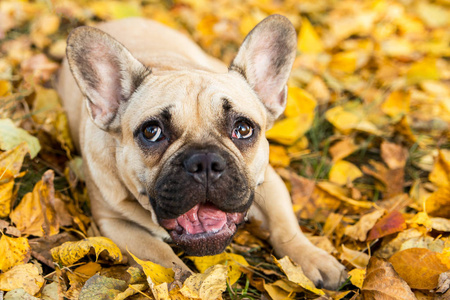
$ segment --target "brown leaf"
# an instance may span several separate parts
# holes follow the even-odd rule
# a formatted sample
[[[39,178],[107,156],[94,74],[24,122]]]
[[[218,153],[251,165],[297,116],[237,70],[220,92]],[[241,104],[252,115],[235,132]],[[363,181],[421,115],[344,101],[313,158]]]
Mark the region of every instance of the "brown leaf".
[[[438,258],[437,253],[423,248],[411,248],[396,253],[388,260],[393,266],[395,270],[408,284],[411,288],[420,289],[435,289],[438,285],[438,280],[440,274],[449,270],[449,268]]]
[[[371,161],[370,164],[374,169],[374,171],[366,166],[362,166],[362,171],[367,174],[372,176],[380,181],[384,185],[385,189],[385,194],[384,198],[390,198],[399,194],[403,194],[404,184],[404,168],[398,168],[393,170],[385,167],[381,162]]]
[[[383,141],[381,145],[381,155],[384,161],[388,166],[389,168],[393,170],[397,169],[404,168],[406,163],[407,157],[408,154],[406,149],[401,146],[396,144]]]
[[[362,296],[364,300],[416,300],[416,298],[405,281],[399,277],[390,263],[384,260],[374,257],[372,257],[367,268],[366,276],[362,288]]]
[[[370,231],[367,238],[368,241],[374,240],[406,229],[406,224],[405,220],[403,216],[400,212],[396,211],[392,211],[392,212],[380,219]]]

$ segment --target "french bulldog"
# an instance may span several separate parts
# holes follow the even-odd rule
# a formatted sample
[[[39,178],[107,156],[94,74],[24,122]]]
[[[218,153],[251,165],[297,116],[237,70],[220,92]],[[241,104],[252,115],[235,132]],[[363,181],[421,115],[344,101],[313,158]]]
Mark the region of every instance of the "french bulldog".
[[[166,242],[174,242],[190,255],[202,256],[220,253],[228,246],[239,226],[247,219],[261,221],[262,227],[270,232],[269,240],[277,256],[289,256],[317,286],[335,290],[346,277],[345,268],[332,256],[311,244],[301,231],[293,211],[289,193],[281,179],[268,164],[269,147],[265,132],[284,111],[287,93],[286,85],[296,54],[296,33],[292,24],[284,16],[272,15],[263,20],[247,35],[236,56],[228,68],[220,61],[207,55],[186,36],[156,22],[139,18],[124,19],[101,24],[97,27],[79,27],[72,31],[67,42],[67,57],[60,71],[57,87],[67,113],[72,136],[84,159],[84,171],[94,219],[103,235],[110,238],[126,253],[126,249],[138,257],[169,267],[175,264],[188,269]]]

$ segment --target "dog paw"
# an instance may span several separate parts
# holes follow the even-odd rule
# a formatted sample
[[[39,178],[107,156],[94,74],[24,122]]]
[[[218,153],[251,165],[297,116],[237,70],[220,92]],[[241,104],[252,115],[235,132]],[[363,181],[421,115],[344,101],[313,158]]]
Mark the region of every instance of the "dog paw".
[[[298,255],[291,258],[302,267],[304,274],[314,283],[317,288],[324,288],[330,290],[337,290],[345,281],[348,275],[345,267],[332,256],[323,250],[312,245],[305,245],[302,249],[298,249]]]

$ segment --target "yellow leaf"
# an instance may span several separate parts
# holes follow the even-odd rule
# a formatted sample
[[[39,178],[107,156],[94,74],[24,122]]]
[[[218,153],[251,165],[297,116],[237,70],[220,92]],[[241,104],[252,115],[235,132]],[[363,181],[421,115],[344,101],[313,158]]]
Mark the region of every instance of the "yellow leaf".
[[[31,256],[31,249],[27,239],[22,237],[16,238],[7,237],[6,235],[2,235],[0,239],[0,269],[3,273],[7,271],[16,265],[28,262]]]
[[[349,270],[348,274],[350,277],[350,279],[351,283],[361,289],[363,284],[366,272],[366,270],[364,269],[354,269],[350,271]]]
[[[0,148],[3,150],[10,150],[16,147],[23,142],[27,142],[30,152],[31,159],[35,157],[39,151],[41,147],[39,141],[36,137],[30,135],[28,132],[21,128],[16,127],[13,122],[9,119],[0,119]]]
[[[218,264],[227,266],[228,274],[229,284],[232,285],[238,280],[242,273],[240,269],[242,267],[248,266],[247,262],[243,256],[236,254],[223,252],[223,253],[216,255],[211,256],[195,257],[192,256],[187,258],[193,261],[198,270],[203,273],[209,268],[213,266]]]
[[[362,269],[366,267],[368,265],[370,257],[365,253],[347,248],[345,245],[342,245],[342,252],[340,258],[341,260],[345,260],[357,268],[361,268]]]
[[[450,186],[441,187],[427,198],[425,202],[426,211],[429,215],[433,216],[438,217],[450,218]]]
[[[40,290],[44,283],[44,278],[39,274],[39,270],[37,266],[33,264],[29,263],[30,264],[22,264],[14,267],[10,270],[5,273],[0,274],[0,290],[5,291],[10,291],[19,288],[23,288],[28,294],[33,295],[37,294]]]
[[[284,114],[287,117],[293,117],[300,116],[306,114],[311,117],[311,122],[314,117],[314,114],[317,103],[313,96],[304,90],[300,88],[291,85],[288,89],[286,108]]]
[[[12,85],[10,81],[4,80],[0,80],[0,97],[8,96],[11,93],[12,89]]]
[[[13,194],[14,182],[14,178],[19,174],[25,155],[29,152],[27,144],[25,142],[20,144],[13,149],[6,152],[0,154],[0,217],[5,217],[9,215],[11,207],[11,203]]]
[[[441,252],[443,253],[437,253],[437,256],[442,263],[446,265],[449,270],[450,270],[450,248],[446,248]]]
[[[304,274],[301,266],[294,264],[289,257],[285,257],[279,260],[274,259],[277,265],[286,275],[289,280],[314,293],[318,295],[324,295],[325,293],[321,290],[316,288],[313,282],[308,278]]]
[[[67,117],[62,106],[61,106],[59,97],[57,93],[54,89],[38,88],[36,91],[36,96],[33,105],[33,120],[40,125],[43,130],[47,132],[57,140],[68,153],[73,150],[73,144],[70,135]]]
[[[290,164],[290,159],[288,155],[285,147],[277,145],[269,145],[269,161],[272,166],[277,167],[286,167]]]
[[[103,19],[120,19],[130,17],[136,17],[141,16],[141,7],[135,2],[110,1],[109,1],[96,1],[89,4],[90,9],[94,12],[94,14]]]
[[[152,283],[156,285],[159,285],[163,283],[169,283],[173,281],[174,279],[174,272],[172,269],[163,267],[163,266],[157,264],[150,261],[145,261],[141,260],[129,252],[130,254],[137,263],[142,266],[144,272],[148,278],[150,278]]]
[[[361,107],[357,106],[352,109],[348,109],[341,106],[337,106],[328,110],[325,114],[325,118],[342,133],[347,134],[351,132],[351,130],[357,130],[370,133],[375,135],[379,135],[381,134],[374,124],[366,120],[361,116],[364,113],[361,111]]]
[[[278,281],[274,283],[267,283],[263,281],[264,288],[265,290],[269,295],[271,299],[276,300],[281,300],[294,299],[295,293],[292,292],[294,291],[287,291],[276,284]]]
[[[335,184],[331,182],[324,182],[326,181],[317,183],[317,187],[321,188],[320,189],[325,191],[331,195],[342,201],[354,206],[365,208],[370,208],[373,206],[373,202],[368,201],[356,200],[353,199],[347,196],[346,195],[346,190],[345,188]]]
[[[312,54],[320,53],[324,51],[324,47],[320,38],[311,24],[308,19],[304,18],[302,20],[302,25],[298,37],[298,43],[297,47],[298,51],[305,53]]]
[[[340,160],[335,163],[332,167],[329,173],[329,180],[340,185],[344,185],[362,176],[363,176],[363,174],[359,169],[358,167],[351,163],[346,161]]]
[[[55,262],[64,266],[68,266],[72,265],[86,255],[93,249],[96,255],[97,260],[101,252],[105,250],[108,254],[108,257],[117,262],[122,261],[122,254],[119,248],[109,239],[105,237],[90,237],[88,238],[74,242],[67,242],[57,247],[51,249],[52,258]]]
[[[427,58],[420,61],[413,63],[410,68],[406,73],[406,77],[409,84],[414,84],[419,83],[425,80],[436,80],[440,79],[439,71],[437,66],[437,62],[435,58]]]
[[[356,51],[347,51],[343,52],[340,52],[332,56],[332,58],[329,65],[329,69],[334,72],[340,72],[344,73],[351,74],[357,70],[358,66],[358,52]]]
[[[227,275],[226,267],[219,264],[211,267],[206,270],[201,274],[194,274],[187,278],[179,292],[189,298],[207,300],[215,300],[219,298],[226,289],[226,281]]]
[[[433,169],[429,175],[429,180],[435,184],[440,187],[450,187],[450,150],[441,150],[438,152],[438,156],[435,162]]]
[[[410,227],[415,227],[417,228],[419,224],[420,225],[424,226],[428,231],[431,231],[432,227],[432,223],[426,212],[418,212],[415,216],[406,222],[412,226]]]
[[[332,145],[329,150],[333,162],[336,162],[348,156],[354,152],[359,149],[359,147],[355,145],[353,139],[349,138],[346,138]]]
[[[55,200],[53,183],[54,175],[53,171],[49,170],[43,174],[42,180],[37,183],[36,184],[32,192],[26,194],[18,205],[10,215],[11,220],[22,233],[30,235],[42,236],[46,233],[48,235],[53,235],[59,233],[59,224],[54,206],[53,205]]]
[[[400,91],[394,91],[389,95],[383,103],[381,107],[381,108],[383,112],[391,117],[395,117],[399,115],[403,115],[408,113],[409,112],[410,104],[410,94],[406,92]]]

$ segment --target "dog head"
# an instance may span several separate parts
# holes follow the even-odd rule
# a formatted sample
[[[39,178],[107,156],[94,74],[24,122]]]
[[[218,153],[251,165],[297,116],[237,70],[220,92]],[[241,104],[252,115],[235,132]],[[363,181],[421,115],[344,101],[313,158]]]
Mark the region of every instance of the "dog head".
[[[226,73],[221,74],[200,70],[165,70],[144,66],[122,45],[110,36],[96,28],[82,27],[74,30],[68,39],[67,54],[70,68],[84,96],[91,119],[99,128],[109,133],[117,145],[115,155],[117,170],[124,184],[143,206],[153,211],[157,220],[170,234],[173,240],[192,255],[211,255],[221,252],[228,245],[253,201],[256,186],[263,182],[265,169],[268,163],[268,143],[265,137],[265,132],[284,110],[287,90],[286,83],[295,57],[296,45],[295,29],[287,19],[278,15],[273,15],[260,22],[247,36]]]

